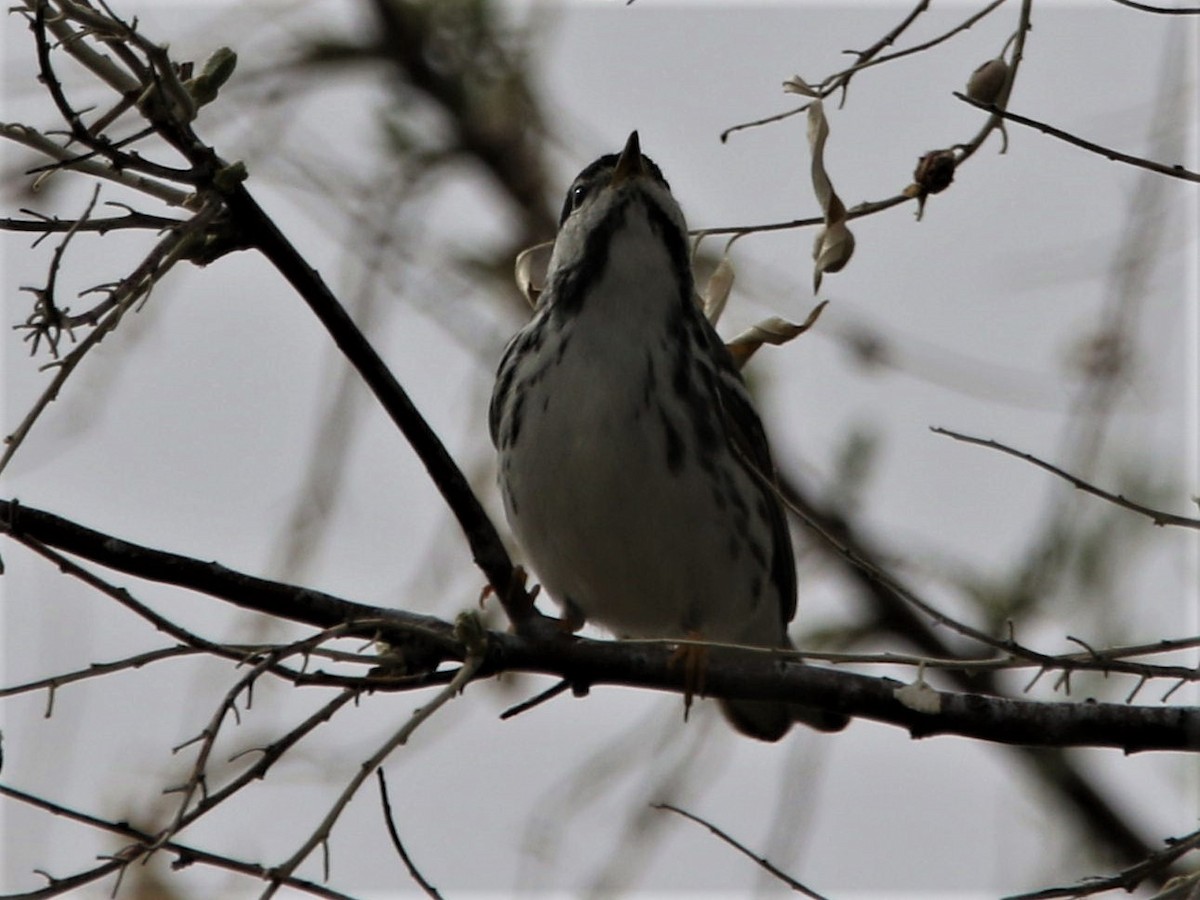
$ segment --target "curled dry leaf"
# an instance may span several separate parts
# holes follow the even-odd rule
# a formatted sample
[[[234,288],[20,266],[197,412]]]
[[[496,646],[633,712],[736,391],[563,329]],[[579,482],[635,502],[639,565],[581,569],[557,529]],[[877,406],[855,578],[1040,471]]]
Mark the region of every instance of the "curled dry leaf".
[[[819,290],[824,272],[839,272],[848,262],[853,254],[855,243],[853,235],[845,224],[846,208],[835,192],[824,165],[823,155],[829,129],[820,99],[814,99],[808,109],[808,138],[812,160],[812,179],[814,191],[823,213],[824,226],[815,238],[813,251],[814,263],[814,293]]]
[[[795,75],[783,82],[784,91],[788,93],[794,93],[816,99],[820,96],[818,91],[811,86],[799,75]]]
[[[523,250],[516,258],[514,268],[514,276],[519,289],[531,307],[536,308],[538,299],[545,286],[546,276],[554,244],[552,241],[538,244]]]
[[[1189,874],[1181,875],[1170,879],[1159,892],[1153,895],[1149,900],[1200,900],[1200,870]]]
[[[723,312],[731,292],[734,280],[734,269],[727,254],[721,260],[710,276],[700,302],[701,307],[706,317],[712,325],[716,326]]]
[[[740,370],[755,352],[764,344],[781,345],[792,340],[813,326],[829,301],[822,301],[810,313],[803,323],[796,324],[777,317],[767,319],[753,326],[737,336],[727,344],[736,367]]]

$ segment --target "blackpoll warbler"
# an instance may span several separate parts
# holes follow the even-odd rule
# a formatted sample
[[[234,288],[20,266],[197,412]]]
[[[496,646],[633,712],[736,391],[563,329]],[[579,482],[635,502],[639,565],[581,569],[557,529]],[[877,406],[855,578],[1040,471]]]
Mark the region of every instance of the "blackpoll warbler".
[[[775,477],[766,438],[745,387],[724,345],[695,302],[685,219],[658,167],[642,154],[634,131],[621,154],[603,156],[581,172],[568,190],[546,280],[534,318],[510,341],[500,364],[490,408],[490,431],[499,453],[499,478],[508,519],[532,567],[574,628],[589,620],[623,637],[700,639],[772,647],[790,647],[785,628],[797,608],[793,553],[782,506],[766,482]],[[721,706],[738,731],[767,741],[779,740],[797,719],[828,731],[845,726],[844,716],[773,701],[729,700]]]

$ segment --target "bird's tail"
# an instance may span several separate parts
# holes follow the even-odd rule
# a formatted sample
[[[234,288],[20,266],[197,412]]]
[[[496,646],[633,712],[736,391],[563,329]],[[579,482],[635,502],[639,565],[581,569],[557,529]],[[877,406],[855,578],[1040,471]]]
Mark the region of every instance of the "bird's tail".
[[[836,732],[845,728],[850,721],[847,715],[813,707],[774,701],[750,700],[720,700],[721,710],[734,727],[743,734],[763,741],[774,742],[780,740],[790,729],[793,723],[800,722],[816,730],[824,732]]]
[[[720,700],[721,708],[726,717],[739,732],[756,739],[773,742],[780,740],[790,729],[793,723],[798,722],[821,732],[839,732],[849,724],[850,717],[845,714],[799,704],[765,700]],[[785,648],[795,650],[790,640],[785,635],[783,641]]]

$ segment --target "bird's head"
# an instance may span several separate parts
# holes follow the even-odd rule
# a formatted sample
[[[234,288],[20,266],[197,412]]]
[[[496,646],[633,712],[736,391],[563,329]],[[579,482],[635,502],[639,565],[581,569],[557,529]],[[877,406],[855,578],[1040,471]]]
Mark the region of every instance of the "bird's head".
[[[633,224],[632,216],[650,222],[652,231],[660,240],[670,245],[673,257],[687,245],[687,227],[683,214],[658,166],[641,152],[638,134],[635,130],[630,135],[621,153],[602,156],[584,169],[573,181],[567,193],[560,218],[558,234],[549,268],[550,274],[605,264],[614,233]]]

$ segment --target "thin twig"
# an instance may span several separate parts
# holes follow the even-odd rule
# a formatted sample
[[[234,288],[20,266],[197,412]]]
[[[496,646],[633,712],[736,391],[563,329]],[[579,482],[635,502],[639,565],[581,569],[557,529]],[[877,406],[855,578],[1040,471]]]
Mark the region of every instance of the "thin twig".
[[[1200,8],[1196,7],[1166,7],[1156,6],[1139,2],[1135,0],[1112,0],[1121,5],[1140,11],[1158,14],[1177,15],[1200,15]]]
[[[138,669],[157,661],[184,656],[192,656],[209,652],[199,648],[181,645],[176,645],[139,654],[116,661],[104,663],[94,663],[83,669],[6,687],[0,687],[0,698],[46,689],[57,689],[64,685],[102,676],[129,669]]]
[[[132,211],[124,215],[101,218],[79,219],[75,220],[43,217],[29,219],[7,218],[0,218],[0,230],[38,233],[44,236],[73,230],[81,232],[95,232],[102,236],[110,231],[130,229],[138,229],[160,231],[185,224],[187,220],[158,216]],[[29,210],[20,210],[37,217],[39,214]]]
[[[114,822],[84,813],[5,785],[0,785],[0,796],[4,796],[68,819],[130,839],[137,842],[113,859],[111,872],[121,869],[143,856],[143,848],[152,840],[150,835],[123,822]],[[181,862],[188,864],[200,863],[255,878],[267,877],[267,871],[259,864],[246,862],[175,842],[168,842],[164,848],[178,855]],[[282,880],[287,887],[332,900],[354,900],[350,896],[300,878],[287,877]]]
[[[1090,877],[1076,884],[1049,888],[1010,896],[1003,900],[1048,900],[1062,897],[1071,898],[1088,896],[1107,891],[1120,889],[1131,893],[1146,879],[1165,872],[1172,863],[1188,853],[1200,847],[1200,829],[1183,837],[1168,839],[1166,848],[1156,852],[1136,864],[1107,877]]]
[[[352,622],[323,631],[286,645],[281,645],[260,656],[250,670],[229,688],[200,735],[173,749],[177,751],[199,739],[201,745],[188,777],[182,786],[167,789],[165,793],[181,793],[173,823],[159,835],[151,849],[156,849],[184,827],[189,808],[198,790],[202,790],[207,795],[207,764],[228,713],[237,714],[237,700],[244,693],[249,693],[260,676],[277,668],[279,662],[290,656],[304,653],[323,642],[343,636],[354,626]]]
[[[564,679],[557,682],[549,688],[528,699],[509,708],[502,712],[499,718],[503,720],[509,719],[532,709],[558,696],[569,689],[571,685],[569,680]]]
[[[952,94],[958,99],[1000,118],[1033,128],[1058,139],[1113,161],[1120,162],[1160,174],[1193,182],[1200,182],[1200,173],[1191,171],[1180,164],[1169,165],[1118,151],[1084,139],[1049,124],[1000,108],[993,104],[977,101],[960,92],[956,91]]]
[[[1049,472],[1066,481],[1079,490],[1101,498],[1117,506],[1150,518],[1154,524],[1160,527],[1170,525],[1196,529],[1200,529],[1200,519],[1192,518],[1151,508],[1127,499],[1121,495],[1106,491],[1064,470],[1029,453],[1021,451],[992,439],[987,439],[971,436],[940,427],[931,427],[931,431],[967,443],[999,451],[1030,463]]]
[[[71,353],[55,363],[55,376],[13,432],[5,438],[6,447],[0,458],[0,473],[5,468],[40,416],[57,397],[64,384],[89,351],[116,327],[130,308],[149,293],[153,288],[182,257],[182,253],[190,246],[192,236],[200,234],[219,212],[219,204],[208,204],[177,230],[164,237],[133,272],[112,288],[109,299],[92,311],[101,316],[93,328]]]
[[[173,207],[185,207],[192,196],[189,191],[179,189],[154,178],[150,178],[130,171],[113,169],[108,164],[92,159],[84,159],[66,166],[71,170],[87,175],[112,181],[160,200]],[[0,136],[61,161],[74,160],[77,155],[44,135],[35,129],[18,123],[0,123]]]
[[[994,0],[950,30],[928,41],[882,56],[874,55],[892,44],[928,5],[927,0],[923,0],[906,17],[900,24],[869,48],[858,54],[859,58],[855,64],[840,71],[827,76],[815,85],[822,99],[840,89],[844,89],[855,74],[866,69],[927,50],[968,29],[1003,4],[1007,0]],[[806,103],[799,107],[759,119],[738,124],[725,129],[720,135],[720,141],[724,144],[732,133],[781,121],[806,111],[810,104]]]
[[[668,803],[653,803],[650,808],[670,811],[706,828],[717,837],[751,860],[789,888],[815,900],[825,900],[825,898],[778,868],[765,858],[756,854],[715,825],[696,815]]]
[[[379,785],[381,801],[385,824],[394,847],[413,880],[420,886],[427,896],[441,900],[441,895],[438,891],[423,875],[412,860],[402,842],[392,814],[384,771],[382,766],[376,769]]]
[[[323,819],[300,848],[284,863],[270,870],[270,884],[261,896],[261,900],[268,900],[304,860],[319,846],[325,845],[338,818],[371,772],[378,768],[394,750],[406,743],[411,734],[438,709],[461,691],[474,677],[485,659],[486,643],[481,636],[470,647],[470,651],[459,668],[454,679],[427,704],[416,711],[368,760],[364,761]]]

